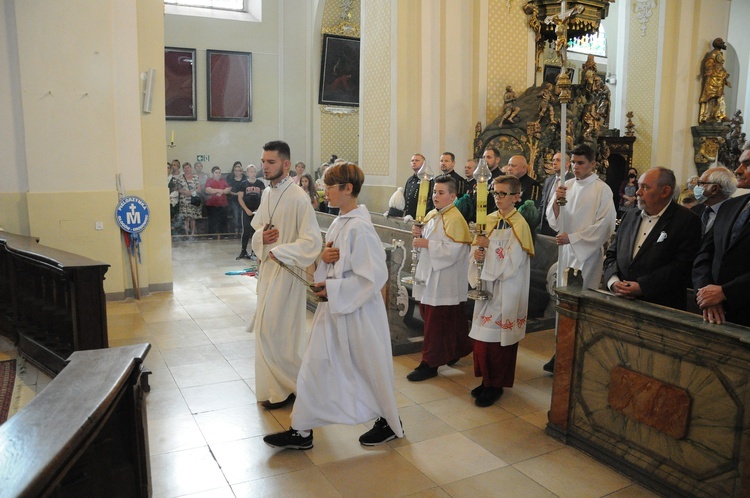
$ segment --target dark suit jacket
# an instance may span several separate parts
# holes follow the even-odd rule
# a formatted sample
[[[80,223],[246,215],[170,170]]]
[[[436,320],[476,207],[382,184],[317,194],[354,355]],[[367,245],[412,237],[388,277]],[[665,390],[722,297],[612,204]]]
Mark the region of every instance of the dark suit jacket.
[[[750,223],[746,223],[734,244],[729,244],[732,228],[738,216],[750,198],[750,194],[729,199],[722,206],[711,229],[706,235],[693,267],[693,285],[696,290],[710,284],[720,285],[727,299],[724,306],[727,321],[741,325],[750,326]]]
[[[686,309],[686,289],[690,286],[691,267],[701,242],[701,225],[700,218],[688,209],[672,201],[649,234],[635,258],[632,257],[634,245],[641,220],[641,209],[627,211],[620,223],[614,243],[607,250],[604,266],[604,278],[606,283],[614,274],[622,280],[637,281],[643,292],[643,300],[677,309]]]

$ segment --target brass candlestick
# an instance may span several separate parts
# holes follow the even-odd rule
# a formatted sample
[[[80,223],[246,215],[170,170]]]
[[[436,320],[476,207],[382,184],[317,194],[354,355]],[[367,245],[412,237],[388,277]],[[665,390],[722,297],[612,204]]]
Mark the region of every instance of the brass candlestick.
[[[492,175],[484,159],[481,159],[473,175],[477,182],[477,207],[475,227],[473,231],[475,237],[484,235],[486,232],[487,203],[488,193],[488,186],[492,179]],[[491,299],[493,297],[492,293],[483,289],[483,284],[481,276],[484,263],[484,259],[477,261],[477,287],[468,292],[468,297],[473,300],[483,301]],[[480,248],[483,252],[485,248]]]
[[[477,301],[484,301],[492,299],[493,295],[491,292],[484,289],[483,282],[481,278],[484,262],[484,258],[480,261],[476,261],[477,267],[477,285],[475,289],[469,290],[467,296],[471,299]],[[475,225],[475,229],[474,232],[476,236],[480,236],[485,235],[486,225]],[[484,252],[484,248],[479,248]]]
[[[417,176],[420,180],[420,186],[418,194],[418,201],[414,226],[422,227],[426,213],[427,202],[429,195],[429,191],[430,181],[433,176],[426,160],[417,173]],[[411,257],[411,267],[410,276],[402,277],[401,282],[408,285],[414,285],[415,283],[421,285],[425,282],[416,278],[416,269],[419,257],[419,249],[412,244]]]

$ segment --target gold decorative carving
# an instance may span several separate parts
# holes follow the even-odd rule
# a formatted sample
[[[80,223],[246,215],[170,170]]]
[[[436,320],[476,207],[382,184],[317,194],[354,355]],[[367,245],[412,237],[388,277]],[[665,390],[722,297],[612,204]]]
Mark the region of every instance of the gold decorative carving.
[[[634,135],[634,130],[635,126],[632,120],[634,116],[634,115],[633,111],[628,111],[626,114],[627,119],[627,123],[625,127],[626,131],[625,135],[628,137],[633,137]]]
[[[723,137],[700,137],[699,142],[699,146],[695,156],[695,163],[709,163],[715,161],[718,155],[720,146],[726,141]]]
[[[359,109],[358,107],[330,106],[320,106],[321,112],[327,114],[336,115],[340,117],[346,115],[353,114],[357,114]]]
[[[351,22],[352,15],[351,14],[353,0],[341,0],[340,9],[341,7],[341,12],[340,16],[341,21],[336,25],[322,29],[322,34],[328,34],[337,35],[355,38],[361,38],[360,25]]]
[[[728,81],[729,75],[724,66],[725,59],[722,50],[726,50],[726,44],[721,38],[717,38],[712,41],[713,50],[707,53],[702,62],[702,91],[699,101],[700,105],[699,116],[699,124],[717,122],[723,122],[726,118],[726,107],[724,95],[724,86],[732,87]]]

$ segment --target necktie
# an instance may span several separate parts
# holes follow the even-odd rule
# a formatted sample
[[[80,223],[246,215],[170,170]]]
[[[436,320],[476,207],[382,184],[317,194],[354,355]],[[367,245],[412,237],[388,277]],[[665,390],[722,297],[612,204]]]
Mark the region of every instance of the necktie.
[[[711,207],[707,205],[701,216],[702,231],[702,235],[706,234],[710,217],[710,215],[713,211]]]
[[[730,245],[734,243],[735,240],[741,232],[748,220],[748,217],[750,217],[750,203],[747,203],[743,209],[732,228],[730,240]]]

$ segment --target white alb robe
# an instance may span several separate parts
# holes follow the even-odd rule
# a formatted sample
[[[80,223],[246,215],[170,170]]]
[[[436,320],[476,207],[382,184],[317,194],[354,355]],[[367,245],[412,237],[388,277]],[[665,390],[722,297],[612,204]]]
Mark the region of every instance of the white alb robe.
[[[530,258],[513,232],[513,228],[501,220],[500,227],[493,230],[489,237],[489,246],[485,252],[485,259],[481,277],[484,289],[492,292],[493,298],[485,301],[476,301],[471,330],[469,336],[473,339],[490,343],[499,343],[503,346],[510,346],[520,341],[525,336],[530,280]],[[477,286],[477,263],[472,252],[470,258],[469,281],[473,288]],[[513,215],[525,223],[521,215],[514,211]]]
[[[422,237],[429,240],[429,248],[420,250],[418,262],[415,273],[415,280],[423,280],[424,284],[413,284],[413,298],[425,305],[435,306],[456,305],[467,300],[469,255],[472,247],[467,243],[455,242],[445,233],[442,216],[438,215],[431,218],[423,227]],[[448,209],[456,209],[454,205],[443,208],[443,213]],[[456,211],[455,215],[462,216],[460,212]]]
[[[570,268],[581,271],[584,288],[599,288],[603,269],[604,245],[614,232],[616,217],[612,191],[606,183],[600,180],[595,173],[582,180],[572,179],[565,182],[567,204],[561,207],[561,218],[556,217],[554,213],[554,199],[550,200],[547,210],[548,223],[553,230],[560,232],[560,218],[563,219],[563,231],[568,234],[570,243],[562,246],[561,259],[558,263],[558,271]]]
[[[380,417],[384,417],[397,436],[403,436],[394,395],[394,379],[391,340],[386,310],[381,290],[388,278],[385,252],[373,226],[367,208],[361,205],[348,213],[342,214],[334,220],[327,231],[326,240],[340,250],[340,259],[333,264],[320,263],[315,273],[315,282],[326,282],[328,301],[319,303],[313,321],[310,340],[298,377],[297,396],[291,416],[292,427],[299,430],[307,430],[331,423],[358,424]]]
[[[271,250],[275,257],[304,277],[306,268],[315,262],[322,249],[322,237],[313,208],[306,193],[287,178],[276,186],[263,191],[260,204],[252,221],[252,225],[255,230],[252,241],[252,247],[260,262],[260,269],[257,287],[258,298],[254,324],[256,350],[255,363],[256,398],[260,401],[280,402],[296,391],[297,376],[308,340],[306,328],[306,286],[268,257]],[[270,223],[280,231],[277,243],[265,245],[263,241],[263,227]]]

